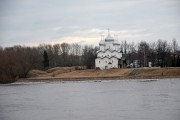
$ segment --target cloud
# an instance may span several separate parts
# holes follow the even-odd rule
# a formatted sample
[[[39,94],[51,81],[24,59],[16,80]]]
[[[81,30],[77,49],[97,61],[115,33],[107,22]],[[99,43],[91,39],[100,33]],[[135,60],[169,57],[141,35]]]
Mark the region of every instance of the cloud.
[[[45,0],[13,0],[15,1],[8,0],[0,1],[0,2],[0,45],[5,46],[11,46],[16,44],[35,45],[42,43],[65,42],[65,41],[69,42],[69,40],[73,41],[77,43],[79,42],[83,44],[97,44],[101,37],[100,38],[100,34],[107,35],[107,28],[110,28],[112,36],[118,37],[120,41],[121,40],[138,41],[143,39],[149,41],[156,40],[160,38],[170,40],[175,37],[180,44],[180,25],[179,21],[180,17],[179,13],[180,11],[180,4],[179,0],[112,0],[74,0],[76,1],[68,0],[55,0],[51,1]]]
[[[97,46],[99,41],[99,37],[65,37],[57,39],[56,39],[48,43],[51,43],[49,44],[63,43],[67,43],[71,44],[76,43],[83,45],[92,45]]]
[[[108,32],[106,32],[102,29],[93,28],[91,29],[79,30],[72,32],[74,33],[70,35],[72,36],[61,37],[50,41],[52,42],[49,43],[53,44],[58,43],[62,43],[64,42],[72,44],[73,43],[78,43],[84,45],[93,45],[97,46],[101,39],[101,37],[99,33],[104,33],[104,37],[106,37]],[[142,40],[142,39],[150,36],[154,34],[155,33],[149,33],[144,30],[140,29],[134,29],[130,30],[126,30],[114,31],[116,30],[111,31],[111,36],[115,37],[114,38],[119,40],[120,43],[123,40],[131,41],[138,40]]]

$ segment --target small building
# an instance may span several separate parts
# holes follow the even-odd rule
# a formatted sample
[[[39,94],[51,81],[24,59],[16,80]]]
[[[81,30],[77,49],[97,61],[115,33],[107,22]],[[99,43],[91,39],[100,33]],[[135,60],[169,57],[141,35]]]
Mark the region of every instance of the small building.
[[[125,65],[123,65],[125,60],[125,58],[123,58],[123,56],[120,46],[120,44],[117,39],[116,41],[108,32],[108,36],[104,39],[101,40],[99,44],[99,50],[97,52],[97,58],[95,60],[95,67],[101,69],[101,70],[105,69],[116,68],[121,68]]]

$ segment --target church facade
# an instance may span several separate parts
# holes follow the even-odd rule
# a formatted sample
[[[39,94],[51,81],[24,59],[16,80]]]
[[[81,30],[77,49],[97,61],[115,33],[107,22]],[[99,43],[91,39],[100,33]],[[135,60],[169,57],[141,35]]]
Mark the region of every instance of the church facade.
[[[95,67],[101,69],[101,70],[106,69],[117,68],[121,68],[123,63],[123,59],[122,54],[123,56],[118,40],[115,40],[108,32],[108,36],[104,39],[101,40],[99,44],[99,50],[97,52],[97,58],[95,60]]]

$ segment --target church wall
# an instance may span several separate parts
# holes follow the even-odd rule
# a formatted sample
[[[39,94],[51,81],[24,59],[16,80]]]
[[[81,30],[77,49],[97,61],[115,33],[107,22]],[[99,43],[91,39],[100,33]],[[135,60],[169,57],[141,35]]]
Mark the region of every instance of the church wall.
[[[107,41],[105,44],[105,49],[113,49],[114,50],[113,44],[112,43],[114,42],[109,41],[111,42]]]
[[[103,52],[100,52],[96,55],[99,57],[104,57],[105,56]]]
[[[101,45],[100,48],[101,51],[104,51],[104,46]]]
[[[111,56],[112,56],[111,52],[109,51],[107,51],[102,55],[110,57]]]
[[[99,67],[100,69],[104,69],[104,64],[102,59],[98,58],[95,60],[95,64],[96,68]],[[99,63],[99,61],[100,61],[100,62]]]
[[[118,68],[118,59],[117,58],[113,58],[111,59],[112,63],[112,67],[114,68]]]
[[[106,51],[104,54],[104,52],[100,52],[96,55],[99,57],[103,57],[107,56],[111,57],[112,56],[116,56],[117,58],[121,58],[122,57],[122,53],[120,53],[116,51],[115,51],[111,53],[110,51]]]
[[[114,45],[115,49],[115,50],[119,51],[120,49],[120,45]]]
[[[110,65],[107,63],[111,62],[111,59],[107,58],[103,58],[105,59],[102,59],[102,61],[104,65],[103,65],[105,70],[106,69],[112,68],[111,63]]]
[[[116,54],[118,58],[122,58],[122,53],[118,53],[118,51]]]
[[[114,58],[109,58],[111,59],[107,58],[101,59],[102,58],[97,58],[95,61],[96,67],[99,67],[101,69],[105,69],[114,68],[118,68],[118,59],[113,57]],[[111,62],[111,64],[107,64],[110,62]]]

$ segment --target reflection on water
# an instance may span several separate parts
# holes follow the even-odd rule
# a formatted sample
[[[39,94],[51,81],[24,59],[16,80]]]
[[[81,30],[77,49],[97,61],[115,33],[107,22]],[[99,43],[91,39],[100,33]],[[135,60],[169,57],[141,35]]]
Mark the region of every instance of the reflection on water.
[[[160,120],[180,120],[180,79],[167,79],[165,80],[124,80],[100,81],[94,81],[69,82],[61,83],[63,82],[51,83],[36,83],[20,84],[0,85],[0,120],[95,120]]]

